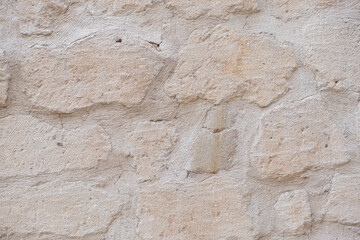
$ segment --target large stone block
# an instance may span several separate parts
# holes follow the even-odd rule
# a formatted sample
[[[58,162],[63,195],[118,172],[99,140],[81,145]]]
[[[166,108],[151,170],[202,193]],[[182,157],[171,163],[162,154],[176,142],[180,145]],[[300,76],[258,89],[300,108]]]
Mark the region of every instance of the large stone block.
[[[0,107],[2,107],[6,105],[6,103],[8,92],[8,87],[10,76],[9,70],[8,68],[8,64],[4,56],[4,54],[2,50],[0,48]]]
[[[215,103],[224,102],[236,97],[242,98],[258,104],[263,107],[267,106],[285,94],[289,90],[285,82],[291,75],[297,66],[291,48],[259,34],[252,34],[237,31],[218,26],[214,29],[202,31],[195,31],[190,37],[186,46],[181,50],[180,57],[174,73],[173,77],[166,82],[165,89],[168,95],[176,98],[178,102],[183,103],[189,102],[198,99],[203,99]]]
[[[119,196],[108,194],[102,190],[89,187],[84,184],[69,183],[63,184],[55,183],[57,184],[45,184],[28,189],[25,187],[13,187],[0,191],[0,226],[5,229],[9,235],[16,234],[26,236],[26,234],[52,234],[57,235],[63,239],[77,238],[86,239],[84,236],[95,233],[105,233],[109,225],[117,214],[121,213],[121,207],[123,204]]]
[[[284,103],[265,113],[261,118],[259,133],[252,147],[251,153],[252,165],[262,177],[268,177],[282,179],[296,176],[309,169],[314,170],[324,168],[330,168],[350,161],[345,152],[345,141],[343,135],[340,134],[335,124],[333,123],[324,103],[319,97],[309,97],[301,101],[289,103]]]
[[[252,218],[247,214],[248,198],[243,191],[245,186],[234,179],[226,178],[218,178],[212,177],[200,183],[163,184],[162,186],[150,186],[139,194],[138,203],[137,215],[139,219],[138,232],[140,237],[145,240],[150,239],[200,239],[204,240],[227,239],[253,239],[253,235]]]
[[[0,165],[2,166],[0,170],[0,177],[23,176],[37,175],[43,173],[56,173],[68,169],[89,169],[97,166],[99,160],[106,160],[111,149],[111,145],[108,138],[100,127],[95,125],[80,127],[73,130],[68,130],[56,128],[31,116],[20,115],[18,116],[11,116],[0,119]]]
[[[345,16],[340,18],[329,17],[325,18],[321,18],[306,25],[305,31],[307,52],[306,53],[306,62],[316,74],[317,83],[320,88],[342,90],[347,90],[360,92],[360,63],[359,44],[358,39],[360,39],[359,21],[354,17]]]
[[[188,19],[195,19],[205,15],[222,18],[227,16],[230,14],[246,14],[253,13],[259,11],[258,5],[256,0],[225,0],[227,1],[219,0],[208,1],[204,0],[193,1],[183,0],[164,0],[167,7],[175,13],[183,16]]]
[[[278,217],[278,227],[283,233],[293,235],[298,235],[305,234],[309,230],[312,220],[312,216],[310,207],[309,202],[309,198],[305,190],[294,190],[296,191],[286,192],[280,195],[274,207],[277,213]]]
[[[344,175],[336,174],[333,179],[330,192],[328,202],[322,207],[321,211],[325,216],[325,220],[334,222],[338,222],[343,224],[350,225],[360,224],[360,175]]]
[[[59,16],[63,14],[67,11],[70,4],[70,0],[18,0],[16,6],[17,15],[18,15],[20,19],[19,26],[21,34],[26,35],[49,35],[53,32],[54,24],[56,20]]]
[[[126,138],[129,145],[129,152],[134,158],[134,164],[137,170],[138,178],[139,182],[150,181],[158,179],[166,166],[166,160],[171,151],[176,138],[175,133],[175,128],[172,124],[168,124],[161,122],[140,122],[136,127],[134,131]]]
[[[51,111],[67,113],[99,103],[108,103],[117,102],[129,107],[141,102],[147,91],[148,87],[159,72],[162,66],[162,61],[149,44],[122,36],[121,41],[114,37],[116,33],[99,33],[94,36],[76,42],[68,46],[60,47],[54,49],[42,46],[31,47],[26,53],[22,66],[22,74],[28,86],[27,93],[33,106],[47,109]]]

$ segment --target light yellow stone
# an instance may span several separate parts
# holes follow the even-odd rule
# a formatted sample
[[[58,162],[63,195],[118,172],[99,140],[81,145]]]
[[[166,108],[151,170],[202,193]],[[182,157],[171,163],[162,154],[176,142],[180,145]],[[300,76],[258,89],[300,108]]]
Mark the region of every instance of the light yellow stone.
[[[136,127],[134,131],[127,137],[127,141],[129,144],[129,151],[132,156],[134,156],[134,164],[137,170],[138,178],[139,182],[150,181],[158,179],[161,175],[166,166],[166,161],[167,157],[171,151],[176,138],[175,133],[175,127],[171,124],[160,122],[140,122]]]
[[[360,224],[360,175],[342,175],[338,174],[334,176],[332,181],[331,190],[329,195],[328,202],[323,206],[321,210],[325,217],[326,221],[338,222],[343,224],[350,225]]]
[[[358,38],[360,40],[360,33],[358,19],[345,16],[334,18],[335,17],[321,18],[308,24],[305,29],[305,34],[307,42],[306,45],[307,49],[306,62],[315,72],[317,76],[317,83],[320,88],[355,91],[360,92],[360,59]]]
[[[314,170],[324,168],[330,168],[350,161],[345,153],[344,137],[340,134],[335,125],[332,121],[324,103],[319,97],[309,97],[299,102],[284,103],[265,113],[261,118],[259,132],[253,145],[251,152],[252,165],[262,177],[268,177],[282,179],[296,176],[309,169]]]
[[[215,173],[219,170],[224,169],[230,169],[232,161],[232,157],[235,152],[237,144],[237,134],[236,130],[225,130],[219,133],[213,133],[205,129],[203,129],[197,138],[194,143],[192,151],[192,157],[189,166],[187,170],[192,172],[205,173]]]
[[[319,10],[327,8],[335,5],[344,0],[267,0],[265,1],[273,7],[273,12],[272,12],[275,17],[280,18],[287,21],[291,19],[296,19],[300,17],[308,16],[314,13]]]
[[[286,192],[280,195],[274,207],[277,213],[279,221],[278,222],[278,228],[283,232],[287,234],[295,235],[299,235],[304,234],[309,230],[312,220],[312,216],[310,207],[308,193],[304,190],[294,190],[296,191]]]
[[[176,13],[181,15],[188,19],[195,19],[199,17],[204,15],[220,17],[225,17],[230,14],[246,14],[253,13],[259,11],[258,5],[256,0],[214,0],[210,1],[202,0],[195,1],[181,0],[166,0],[164,1],[168,8]]]
[[[128,11],[134,11],[138,12],[143,11],[147,8],[151,6],[152,6],[154,1],[150,0],[91,0],[86,2],[88,2],[88,11],[93,14],[102,14],[108,12],[108,13],[117,14],[122,13]]]
[[[190,183],[164,184],[157,186],[151,186],[139,193],[137,215],[139,219],[138,232],[140,237],[145,240],[152,239],[200,239],[204,240],[229,239],[254,239],[252,233],[252,218],[247,214],[248,198],[243,192],[245,186],[234,179],[228,178],[212,177],[200,183]]]
[[[66,47],[60,47],[53,49],[46,47],[39,46],[33,47],[26,52],[25,58],[22,69],[24,78],[28,86],[27,93],[33,106],[47,109],[56,112],[72,112],[79,109],[91,106],[97,103],[108,103],[117,102],[129,107],[140,103],[146,94],[148,87],[156,76],[162,66],[162,62],[155,52],[128,38],[122,40],[120,44],[112,34],[108,35],[100,33],[90,38],[80,41]]]
[[[167,81],[165,86],[165,90],[168,95],[176,97],[177,101],[181,103],[185,103],[199,99],[203,99],[215,103],[219,103],[237,97],[248,100],[257,104],[263,107],[267,106],[285,94],[288,90],[286,82],[296,67],[294,56],[290,48],[258,34],[251,34],[237,31],[218,26],[214,30],[196,31],[190,36],[187,44],[181,51],[179,60],[172,78]]]
[[[85,239],[86,234],[105,232],[115,215],[121,212],[121,208],[122,202],[117,196],[109,194],[103,191],[96,189],[77,183],[66,183],[64,184],[44,184],[37,187],[33,187],[29,189],[17,187],[0,191],[0,217],[1,227],[5,227],[8,233],[27,234],[27,233],[38,234],[51,234],[62,235],[61,239],[76,238],[74,237]]]
[[[106,160],[111,149],[111,145],[108,138],[100,127],[92,125],[77,128],[73,130],[68,130],[56,128],[29,115],[20,115],[18,116],[11,116],[0,119],[0,165],[2,166],[0,170],[0,177],[21,176],[26,176],[37,175],[43,173],[55,173],[69,169],[89,169],[97,166],[99,160]]]
[[[20,19],[19,26],[21,34],[26,35],[49,35],[52,33],[55,23],[56,18],[63,14],[67,11],[70,4],[70,0],[18,0],[16,6],[17,15],[18,15]]]
[[[8,64],[4,56],[4,54],[2,50],[0,48],[0,107],[2,107],[6,105],[6,102],[8,93],[8,86],[10,78],[10,72],[9,74]]]

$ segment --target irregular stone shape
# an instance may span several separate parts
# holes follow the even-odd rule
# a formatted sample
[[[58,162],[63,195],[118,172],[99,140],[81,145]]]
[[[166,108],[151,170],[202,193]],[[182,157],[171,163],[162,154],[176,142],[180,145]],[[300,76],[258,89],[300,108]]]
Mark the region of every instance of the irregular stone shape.
[[[309,199],[306,190],[296,190],[291,192],[286,192],[280,195],[274,207],[277,213],[279,221],[279,227],[282,232],[294,235],[298,235],[305,234],[310,227],[312,219],[311,211],[309,203]]]
[[[280,18],[286,21],[299,18],[313,13],[319,10],[327,8],[335,5],[344,0],[266,0],[272,7],[272,13],[275,17]]]
[[[150,186],[139,194],[138,199],[138,204],[137,215],[139,219],[138,232],[140,237],[145,240],[150,239],[207,239],[211,240],[220,239],[254,239],[252,235],[252,219],[247,213],[248,197],[242,191],[245,187],[234,179],[226,178],[217,178],[213,177],[199,183],[193,183],[163,184],[160,186]]]
[[[350,161],[345,153],[344,137],[338,131],[335,124],[332,121],[324,103],[320,98],[314,97],[309,97],[301,101],[290,103],[285,103],[267,112],[261,118],[259,133],[255,141],[251,151],[252,166],[260,173],[262,177],[268,177],[282,179],[296,176],[309,169],[314,170],[324,168],[330,168]]]
[[[212,133],[204,128],[203,130],[195,141],[192,151],[192,157],[189,166],[187,170],[192,172],[207,173],[215,173],[219,170],[224,169],[230,169],[232,161],[232,157],[235,153],[237,144],[236,145],[237,131],[235,130],[225,130],[219,133]]]
[[[54,23],[59,16],[63,14],[67,11],[70,4],[70,0],[18,0],[16,7],[17,14],[20,19],[19,26],[21,34],[26,35],[49,35],[53,32]]]
[[[220,105],[221,106],[215,106],[207,112],[205,121],[204,126],[206,128],[210,131],[216,133],[214,132],[219,132],[225,129],[226,125],[227,115],[224,106]]]
[[[119,14],[128,11],[132,11],[139,12],[143,11],[152,6],[154,1],[152,0],[89,0],[91,1],[86,1],[88,4],[87,10],[92,14],[101,14],[106,12],[114,14]]]
[[[276,100],[287,92],[286,79],[289,78],[296,67],[296,63],[292,51],[287,47],[279,44],[261,35],[245,33],[233,30],[229,30],[224,27],[219,26],[214,29],[209,31],[195,31],[190,37],[187,46],[182,49],[179,60],[172,78],[166,82],[165,89],[168,95],[176,97],[177,101],[183,103],[193,101],[199,98],[215,103],[218,103],[229,100],[235,97],[240,97],[255,103],[263,107],[267,106]]]
[[[128,136],[127,141],[129,144],[129,153],[134,156],[134,164],[137,170],[138,178],[139,182],[157,180],[165,168],[166,164],[165,160],[171,151],[175,140],[175,127],[170,124],[159,122],[140,122],[136,127],[134,131]]]
[[[258,5],[256,0],[215,0],[211,1],[201,0],[196,1],[180,0],[165,0],[167,7],[175,13],[183,16],[188,19],[195,19],[201,16],[205,15],[217,17],[225,17],[231,14],[245,14],[254,13],[259,11]]]
[[[338,222],[343,224],[350,225],[360,224],[360,175],[344,175],[336,174],[333,179],[328,201],[321,210],[325,216],[325,220],[334,222]]]
[[[96,126],[90,126],[82,127],[72,130],[59,129],[54,127],[31,116],[20,115],[18,116],[11,116],[0,119],[0,136],[7,136],[0,138],[0,164],[2,167],[0,170],[0,177],[4,177],[28,175],[36,175],[42,173],[54,173],[69,169],[85,169],[98,166],[98,160],[106,160],[111,149],[111,145],[108,138],[100,127]]]
[[[6,105],[7,96],[9,80],[10,80],[10,76],[7,62],[4,56],[4,54],[2,50],[0,48],[0,107],[2,107]]]
[[[139,43],[134,42],[130,39],[122,39],[122,42],[116,42],[112,36],[107,36],[103,33],[82,41],[75,43],[68,47],[51,49],[47,47],[43,47],[39,46],[29,49],[26,55],[26,59],[23,64],[23,75],[28,85],[27,92],[34,107],[38,107],[45,108],[52,111],[69,113],[82,108],[88,107],[96,103],[108,103],[117,102],[129,107],[141,102],[145,95],[150,84],[158,73],[162,66],[162,62],[154,52]]]
[[[307,42],[307,48],[306,63],[315,71],[317,75],[316,79],[319,87],[327,89],[347,90],[360,92],[360,60],[358,39],[360,39],[359,21],[356,18],[344,17],[338,18],[322,18],[312,22],[306,26],[305,31]]]
[[[1,226],[7,228],[7,233],[17,233],[25,234],[29,233],[42,234],[55,234],[70,237],[83,237],[88,234],[102,232],[106,232],[107,228],[117,213],[120,213],[122,204],[118,197],[114,195],[108,194],[104,191],[95,189],[81,184],[68,183],[64,184],[52,184],[52,186],[45,184],[27,189],[13,186],[9,189],[0,191],[0,218]]]

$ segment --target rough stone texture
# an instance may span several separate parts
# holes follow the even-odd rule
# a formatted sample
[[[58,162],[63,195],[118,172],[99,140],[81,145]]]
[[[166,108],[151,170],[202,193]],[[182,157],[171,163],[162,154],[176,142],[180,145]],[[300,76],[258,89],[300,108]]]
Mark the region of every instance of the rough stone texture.
[[[16,7],[17,14],[20,19],[19,25],[20,33],[24,35],[50,35],[53,31],[57,17],[63,15],[67,10],[70,4],[70,0],[18,0]]]
[[[359,52],[360,26],[360,0],[80,0],[0,0],[0,240],[158,240],[209,240],[360,240],[359,202],[360,150],[360,56]]]
[[[166,166],[166,160],[175,142],[175,128],[170,124],[159,122],[142,122],[137,125],[133,132],[128,136],[129,150],[130,154],[134,157],[134,164],[137,170],[137,173],[140,181],[149,181],[158,179]]]
[[[0,107],[2,107],[6,105],[7,96],[9,80],[10,79],[10,75],[8,67],[8,64],[5,58],[3,51],[0,48]]]
[[[347,90],[360,92],[360,67],[359,46],[360,31],[359,30],[359,20],[355,18],[351,18],[345,15],[344,17],[325,17],[312,21],[305,27],[305,31],[307,42],[307,52],[306,61],[312,69],[318,73],[317,78],[318,86],[322,88],[341,90]]]
[[[360,184],[359,186],[360,179],[360,175],[335,175],[332,181],[331,190],[328,199],[327,203],[322,207],[322,211],[325,216],[325,220],[334,222],[338,222],[343,224],[350,225],[360,224]]]
[[[189,183],[171,184],[163,186],[152,186],[139,193],[137,215],[140,219],[138,228],[140,237],[145,240],[148,239],[247,239],[253,239],[252,235],[252,219],[247,213],[248,198],[244,192],[241,184],[237,183],[235,179],[221,178],[212,177],[200,183]]]
[[[305,234],[309,228],[312,220],[311,212],[308,195],[305,190],[296,190],[291,192],[287,192],[280,195],[274,207],[277,213],[281,227],[281,231],[288,234],[297,235]]]
[[[273,10],[273,15],[278,18],[280,18],[286,21],[299,18],[313,14],[316,10],[322,10],[335,5],[345,0],[266,0],[266,2],[272,6]]]
[[[43,173],[54,173],[69,169],[89,169],[97,166],[100,160],[106,160],[111,149],[111,145],[108,138],[101,127],[97,126],[86,126],[71,130],[67,130],[54,127],[33,117],[24,115],[11,116],[0,119],[0,136],[7,136],[0,138],[0,164],[2,167],[0,170],[0,177],[36,175]]]
[[[204,15],[216,17],[221,17],[225,15],[232,14],[239,14],[254,13],[259,10],[258,5],[256,0],[225,0],[227,1],[219,0],[210,1],[202,0],[197,1],[179,0],[164,0],[168,8],[174,12],[181,15],[188,19],[195,19],[200,17]]]
[[[108,103],[117,102],[127,106],[131,106],[140,103],[144,97],[150,84],[158,73],[161,67],[161,60],[156,53],[130,38],[121,39],[121,43],[114,35],[106,36],[107,33],[101,33],[87,39],[78,41],[69,46],[52,49],[48,47],[40,46],[35,46],[29,49],[25,55],[25,60],[23,64],[23,75],[28,85],[27,91],[31,101],[34,106],[48,109],[52,111],[68,113],[78,109],[88,107],[97,103]]]
[[[14,188],[0,193],[0,214],[1,226],[9,229],[12,233],[23,234],[27,234],[31,233],[36,234],[42,233],[60,235],[66,235],[70,237],[83,237],[89,234],[101,232],[105,232],[108,226],[117,213],[121,213],[121,202],[117,199],[116,195],[107,194],[100,190],[85,186],[70,183],[64,185],[56,184],[46,184],[26,190],[22,187]]]
[[[259,133],[252,148],[252,166],[264,177],[283,179],[296,176],[309,169],[315,170],[323,168],[328,168],[348,162],[349,160],[345,153],[345,148],[344,139],[332,121],[324,103],[319,97],[310,97],[301,101],[292,103],[284,103],[265,113],[261,118],[260,122]]]
[[[174,96],[181,103],[193,101],[199,98],[215,103],[219,103],[224,101],[228,101],[236,97],[240,97],[255,103],[263,107],[267,106],[289,91],[285,81],[289,78],[296,67],[295,59],[290,47],[279,44],[262,35],[252,34],[230,30],[224,27],[216,27],[215,29],[203,31],[196,31],[191,34],[186,47],[181,50],[180,58],[175,70],[174,76],[166,83],[165,90],[169,96]]]

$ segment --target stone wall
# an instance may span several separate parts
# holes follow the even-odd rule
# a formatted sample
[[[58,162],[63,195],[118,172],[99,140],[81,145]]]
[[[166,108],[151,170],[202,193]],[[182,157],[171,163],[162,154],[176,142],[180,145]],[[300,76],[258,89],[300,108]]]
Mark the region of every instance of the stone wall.
[[[360,0],[64,0],[0,0],[0,240],[66,239],[163,240],[293,240],[345,240],[360,239]]]

